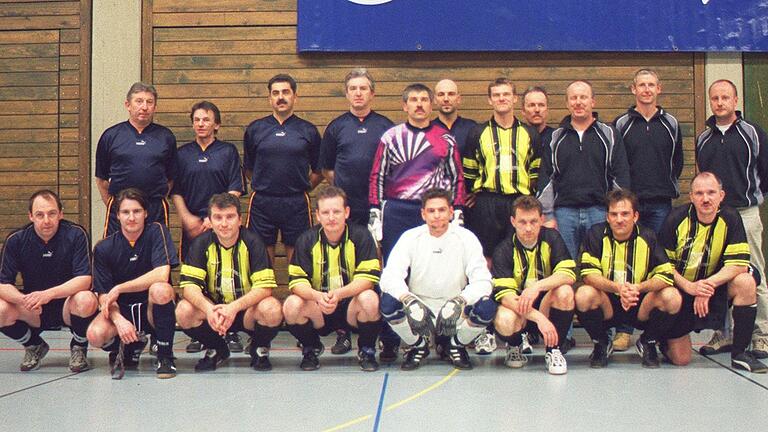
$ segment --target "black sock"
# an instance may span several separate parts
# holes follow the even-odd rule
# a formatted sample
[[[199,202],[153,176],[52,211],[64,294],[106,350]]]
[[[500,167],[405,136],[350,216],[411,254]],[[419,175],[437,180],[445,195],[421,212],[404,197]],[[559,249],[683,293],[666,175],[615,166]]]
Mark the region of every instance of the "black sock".
[[[381,327],[380,319],[375,321],[367,322],[357,322],[359,335],[358,338],[358,348],[362,350],[364,348],[370,348],[375,351],[376,347],[376,343]]]
[[[649,319],[646,324],[646,328],[644,332],[641,336],[642,342],[652,343],[656,343],[664,338],[674,324],[677,316],[677,314],[671,314],[654,308],[649,314]]]
[[[28,346],[27,344],[32,335],[29,325],[25,321],[18,320],[10,326],[0,328],[0,332],[9,338],[14,340],[24,345],[24,346]]]
[[[86,337],[87,329],[92,320],[97,316],[98,312],[88,317],[81,317],[71,313],[70,319],[71,323],[70,328],[73,337],[70,343],[70,348],[74,346],[88,347],[88,341]]]
[[[44,342],[40,335],[42,332],[41,328],[33,327],[29,326],[31,334],[29,341],[22,344],[26,347],[39,345]]]
[[[734,305],[732,309],[733,324],[733,335],[732,356],[743,353],[747,348],[751,340],[758,305],[754,304],[753,305],[741,306]]]
[[[188,329],[183,329],[184,333],[188,335],[191,338],[198,341],[207,349],[221,349],[225,347],[226,343],[223,337],[216,333],[210,326],[206,320],[203,320],[202,324],[196,327]]]
[[[271,346],[271,342],[277,335],[279,330],[279,326],[274,327],[270,327],[264,326],[256,322],[255,325],[255,329],[252,335],[252,349],[263,347],[269,348]]]
[[[152,312],[154,320],[154,332],[157,340],[158,348],[158,357],[173,357],[172,351],[175,328],[175,304],[171,301],[163,305],[154,304],[152,308]]]
[[[580,322],[594,342],[604,345],[608,345],[608,335],[603,325],[604,317],[602,309],[598,307],[598,308],[584,312],[578,311],[576,312]]]
[[[310,321],[303,324],[288,324],[287,327],[289,331],[301,344],[303,348],[318,348],[319,350],[321,344],[319,334]]]
[[[497,332],[496,334],[498,339],[505,342],[510,346],[520,346],[522,343],[522,335],[523,331],[521,330],[509,336],[502,335]]]
[[[573,319],[574,311],[573,309],[567,311],[551,307],[549,313],[549,319],[552,323],[557,331],[558,339],[558,344],[553,347],[548,347],[548,351],[551,348],[559,348],[560,346],[567,337],[568,331]]]

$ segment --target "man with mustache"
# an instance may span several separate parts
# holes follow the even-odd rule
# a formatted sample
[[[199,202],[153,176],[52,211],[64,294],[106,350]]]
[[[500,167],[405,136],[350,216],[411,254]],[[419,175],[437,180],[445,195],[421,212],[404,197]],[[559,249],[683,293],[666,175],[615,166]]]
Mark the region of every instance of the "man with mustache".
[[[294,114],[294,104],[298,97],[296,81],[288,74],[279,74],[272,77],[267,84],[269,101],[273,111],[270,115],[254,121],[247,126],[244,135],[244,164],[246,177],[250,179],[253,192],[250,199],[248,216],[246,226],[260,235],[266,246],[271,262],[274,262],[274,251],[279,231],[289,262],[292,255],[295,242],[299,235],[311,225],[310,204],[308,194],[321,180],[319,153],[321,139],[317,127]]]
[[[544,88],[539,86],[531,86],[523,94],[523,118],[526,123],[536,129],[539,133],[543,144],[549,142],[554,128],[547,125],[548,115],[548,94]]]

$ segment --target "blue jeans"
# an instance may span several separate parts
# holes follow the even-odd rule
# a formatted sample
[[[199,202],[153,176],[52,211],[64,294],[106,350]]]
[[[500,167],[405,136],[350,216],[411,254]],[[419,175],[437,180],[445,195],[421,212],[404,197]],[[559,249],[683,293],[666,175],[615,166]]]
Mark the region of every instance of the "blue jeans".
[[[660,232],[664,221],[671,210],[672,207],[670,199],[666,201],[641,201],[639,205],[639,224],[643,226],[652,229],[657,234]]]
[[[589,207],[559,207],[555,208],[554,213],[560,233],[571,256],[574,260],[578,260],[578,255],[579,248],[587,230],[596,223],[606,222],[606,211],[604,205],[597,205]]]

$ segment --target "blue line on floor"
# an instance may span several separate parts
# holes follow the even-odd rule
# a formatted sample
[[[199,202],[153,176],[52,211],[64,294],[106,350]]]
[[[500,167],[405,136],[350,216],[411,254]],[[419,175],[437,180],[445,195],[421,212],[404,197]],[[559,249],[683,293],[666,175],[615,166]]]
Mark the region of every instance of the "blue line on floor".
[[[383,408],[384,398],[385,398],[386,388],[388,383],[388,379],[389,373],[385,373],[379,400],[378,405],[377,411],[374,423],[373,432],[378,432],[379,428],[379,425]]]

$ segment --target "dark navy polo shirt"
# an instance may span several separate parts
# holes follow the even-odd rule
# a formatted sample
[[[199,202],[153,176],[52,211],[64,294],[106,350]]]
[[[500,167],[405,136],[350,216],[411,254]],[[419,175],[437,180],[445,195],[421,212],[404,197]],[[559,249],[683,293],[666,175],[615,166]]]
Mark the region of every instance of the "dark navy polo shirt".
[[[368,200],[368,180],[381,136],[395,124],[385,116],[372,111],[361,121],[358,117],[348,111],[335,119],[328,125],[322,139],[320,156],[322,169],[334,170],[334,184],[346,192],[351,208],[363,210],[367,213],[369,207]]]
[[[42,291],[64,283],[75,277],[91,275],[91,254],[89,238],[85,230],[81,226],[62,219],[56,234],[46,243],[38,236],[31,223],[20,229],[10,234],[7,238],[2,251],[0,275],[0,283],[15,284],[17,273],[21,272],[25,292]]]
[[[94,249],[93,286],[94,291],[98,293],[107,293],[116,285],[139,277],[158,267],[169,265],[173,268],[180,264],[168,229],[162,224],[156,222],[147,225],[141,235],[132,247],[120,230],[100,241]],[[120,294],[118,302],[124,305],[148,301],[148,290],[144,291]]]
[[[204,151],[195,140],[179,148],[176,177],[171,194],[182,196],[189,211],[200,218],[204,218],[207,214],[208,201],[212,195],[232,191],[244,192],[243,187],[243,179],[239,155],[236,147],[232,144],[215,139]]]
[[[280,196],[307,192],[310,188],[309,171],[319,172],[319,149],[321,140],[317,127],[293,114],[281,125],[272,114],[249,123],[244,135],[244,167],[252,172],[251,186],[254,192]]]
[[[168,192],[168,181],[175,178],[177,156],[176,139],[170,129],[152,122],[140,134],[129,122],[125,121],[109,128],[102,135],[97,145],[95,177],[110,181],[109,192],[113,196],[125,188],[132,187],[140,189],[150,198],[164,198]]]
[[[458,116],[454,122],[452,128],[448,128],[439,118],[436,118],[430,123],[439,125],[450,132],[453,137],[455,138],[460,155],[463,155],[467,145],[467,139],[470,131],[478,124],[473,120]]]

